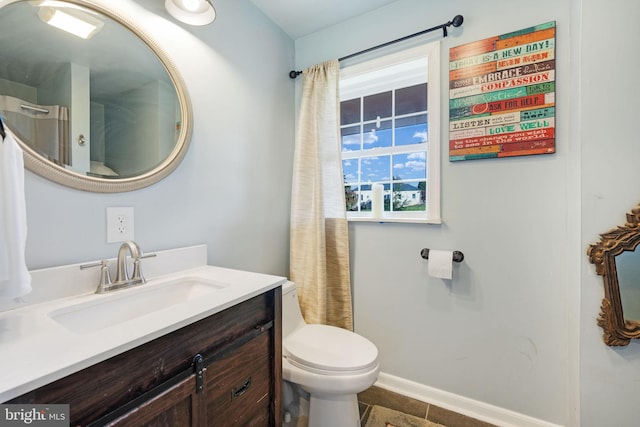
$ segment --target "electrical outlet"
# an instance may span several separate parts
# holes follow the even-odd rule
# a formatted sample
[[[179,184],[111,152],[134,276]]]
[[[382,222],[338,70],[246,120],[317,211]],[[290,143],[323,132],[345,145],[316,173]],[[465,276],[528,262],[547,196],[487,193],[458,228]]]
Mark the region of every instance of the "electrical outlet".
[[[126,241],[134,240],[134,207],[110,207],[106,209],[107,225],[107,243],[125,242]]]

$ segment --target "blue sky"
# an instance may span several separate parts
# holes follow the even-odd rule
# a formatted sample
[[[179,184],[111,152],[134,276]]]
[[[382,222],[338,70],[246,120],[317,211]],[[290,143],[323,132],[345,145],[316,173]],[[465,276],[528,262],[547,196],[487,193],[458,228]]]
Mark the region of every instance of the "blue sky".
[[[426,176],[426,155],[425,151],[364,157],[360,158],[361,183],[389,181],[392,176],[401,179],[415,179],[424,180]],[[396,128],[396,146],[410,145],[427,141],[426,123],[414,125]],[[374,129],[364,134],[363,147],[364,152],[362,154],[366,156],[366,150],[374,148],[391,147],[392,143],[392,129],[384,129],[384,121],[378,130]],[[358,159],[343,160],[343,170],[347,183],[358,183]],[[342,141],[343,151],[352,151],[360,149],[360,134],[352,134],[343,136]]]

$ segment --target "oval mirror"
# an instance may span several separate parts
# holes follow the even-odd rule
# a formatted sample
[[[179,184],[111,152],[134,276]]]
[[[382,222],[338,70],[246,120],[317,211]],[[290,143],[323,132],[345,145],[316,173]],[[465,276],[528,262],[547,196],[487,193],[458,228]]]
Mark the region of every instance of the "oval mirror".
[[[130,191],[148,186],[163,178],[175,169],[186,153],[191,133],[191,108],[185,87],[175,67],[164,52],[148,35],[127,19],[103,6],[87,0],[15,0],[0,8],[0,26],[3,34],[0,40],[0,113],[6,126],[24,150],[26,168],[58,183],[85,191],[108,192]],[[71,33],[73,22],[84,32],[81,36]]]

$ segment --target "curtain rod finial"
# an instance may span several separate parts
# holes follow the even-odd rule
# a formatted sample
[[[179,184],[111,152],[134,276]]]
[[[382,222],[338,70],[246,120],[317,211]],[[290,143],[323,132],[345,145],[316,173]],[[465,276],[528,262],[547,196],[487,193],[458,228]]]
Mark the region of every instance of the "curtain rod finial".
[[[293,70],[289,72],[289,77],[292,79],[296,79],[298,75],[302,74],[302,71],[299,71]]]
[[[459,27],[463,23],[464,19],[462,15],[456,15],[450,23],[452,25],[455,27]]]

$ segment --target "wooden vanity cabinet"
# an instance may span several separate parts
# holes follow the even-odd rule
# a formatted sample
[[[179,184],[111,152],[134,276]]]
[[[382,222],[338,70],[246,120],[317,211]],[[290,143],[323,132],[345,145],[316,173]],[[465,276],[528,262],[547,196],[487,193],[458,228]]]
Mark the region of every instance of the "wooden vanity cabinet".
[[[210,426],[214,427],[241,426],[281,426],[281,291],[279,287],[223,311],[16,398],[7,403],[66,403],[70,405],[71,426]]]

